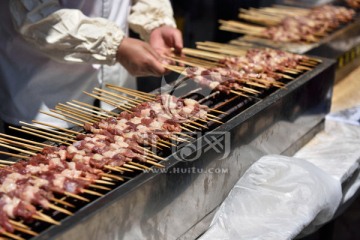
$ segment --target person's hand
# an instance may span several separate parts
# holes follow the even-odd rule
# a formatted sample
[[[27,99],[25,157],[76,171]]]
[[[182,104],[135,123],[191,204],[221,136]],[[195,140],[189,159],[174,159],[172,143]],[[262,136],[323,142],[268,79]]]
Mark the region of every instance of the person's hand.
[[[156,28],[151,32],[149,40],[149,44],[162,56],[164,55],[167,56],[171,54],[171,48],[174,48],[175,52],[175,53],[180,54],[183,47],[183,41],[181,32],[177,29],[169,26],[161,26],[157,28]]]
[[[124,38],[118,48],[116,57],[118,62],[124,66],[131,75],[136,76],[159,76],[164,75],[166,71],[161,63],[162,59],[159,55],[149,44],[139,40],[131,38]]]

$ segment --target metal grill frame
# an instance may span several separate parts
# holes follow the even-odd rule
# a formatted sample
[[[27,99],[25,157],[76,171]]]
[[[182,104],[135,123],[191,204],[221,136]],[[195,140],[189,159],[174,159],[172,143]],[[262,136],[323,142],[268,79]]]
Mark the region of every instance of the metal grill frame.
[[[196,233],[189,231],[205,217],[213,212],[222,202],[236,182],[251,164],[265,154],[282,154],[291,155],[308,141],[315,133],[321,129],[325,114],[329,112],[330,108],[335,69],[334,61],[322,58],[322,63],[310,71],[305,73],[288,84],[285,89],[279,89],[265,98],[241,112],[220,126],[196,140],[199,147],[196,151],[202,151],[207,145],[202,139],[215,131],[231,132],[231,152],[228,158],[220,160],[221,156],[214,151],[209,151],[201,155],[198,160],[191,162],[177,161],[172,154],[164,164],[167,170],[197,168],[201,169],[216,168],[230,169],[229,174],[173,173],[143,173],[128,181],[105,195],[88,204],[71,216],[61,221],[61,226],[53,226],[42,232],[35,239],[159,239],[176,239],[182,236],[194,238],[203,231],[204,227],[200,228]]]

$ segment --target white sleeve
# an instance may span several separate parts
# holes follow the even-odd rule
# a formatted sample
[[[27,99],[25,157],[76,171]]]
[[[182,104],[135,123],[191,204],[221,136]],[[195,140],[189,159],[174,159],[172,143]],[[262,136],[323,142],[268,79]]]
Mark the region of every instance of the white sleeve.
[[[148,40],[150,34],[152,30],[162,25],[173,26],[171,27],[176,27],[175,21],[173,17],[173,12],[171,4],[168,0],[133,0],[133,5],[131,9],[131,13],[129,17],[129,24],[131,29],[139,34],[143,40]]]
[[[86,63],[108,64],[111,65],[116,63],[116,51],[124,36],[122,30],[111,21],[101,18],[90,18],[85,16],[81,11],[74,9],[62,9],[58,0],[12,0],[10,3],[10,10],[15,27],[20,34],[30,43],[52,58],[60,61]]]

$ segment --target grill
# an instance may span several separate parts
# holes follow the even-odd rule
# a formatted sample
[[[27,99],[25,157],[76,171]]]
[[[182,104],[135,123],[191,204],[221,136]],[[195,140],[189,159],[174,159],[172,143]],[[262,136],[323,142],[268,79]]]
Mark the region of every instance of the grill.
[[[297,76],[292,80],[283,80],[287,87],[279,89],[274,87],[261,92],[256,98],[246,98],[239,96],[214,93],[206,97],[202,96],[200,87],[193,82],[181,79],[153,92],[154,94],[170,92],[176,89],[175,95],[195,99],[202,103],[227,113],[218,115],[223,124],[212,122],[199,135],[192,135],[196,138],[191,143],[183,144],[171,150],[158,150],[158,155],[167,159],[162,162],[166,168],[146,173],[140,171],[128,172],[122,175],[126,181],[114,181],[114,185],[102,185],[112,190],[104,190],[96,188],[89,189],[104,196],[97,196],[92,192],[81,195],[90,201],[88,203],[77,198],[60,195],[55,197],[74,205],[66,208],[75,214],[71,216],[52,210],[43,210],[44,213],[62,224],[58,225],[50,224],[41,221],[35,221],[27,225],[39,235],[31,239],[106,239],[125,238],[138,239],[142,238],[155,239],[195,238],[203,231],[211,214],[226,196],[235,183],[251,164],[265,154],[274,153],[290,155],[300,148],[317,132],[322,128],[324,116],[329,110],[335,69],[334,61],[321,58],[321,63],[311,70]],[[228,144],[222,152],[212,144],[226,140]],[[15,231],[16,236],[23,238],[31,238],[31,235]],[[74,131],[81,130],[76,127]]]

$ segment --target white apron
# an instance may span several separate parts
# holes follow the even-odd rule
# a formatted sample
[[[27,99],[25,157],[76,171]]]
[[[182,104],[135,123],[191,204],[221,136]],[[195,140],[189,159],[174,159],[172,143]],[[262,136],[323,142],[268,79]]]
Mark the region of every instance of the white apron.
[[[13,26],[9,10],[9,1],[0,1],[0,109],[0,118],[9,123],[17,125],[19,121],[24,121],[29,122],[33,119],[59,125],[67,128],[69,124],[43,114],[39,114],[39,110],[48,111],[49,108],[53,108],[57,103],[69,101],[73,99],[83,101],[87,103],[92,104],[94,100],[81,92],[84,91],[90,91],[95,87],[102,86],[106,83],[110,83],[135,88],[135,80],[126,81],[129,76],[126,70],[118,64],[111,66],[105,66],[80,63],[62,63],[51,59],[27,43],[15,30]],[[60,3],[63,8],[70,8],[82,10],[83,14],[89,17],[100,17],[108,19],[114,22],[127,34],[128,28],[127,20],[130,10],[130,0],[60,0]]]

